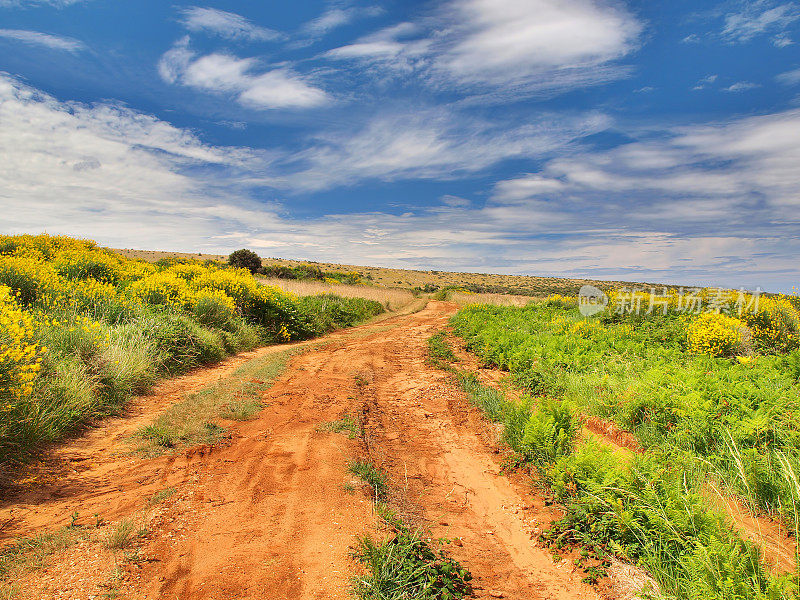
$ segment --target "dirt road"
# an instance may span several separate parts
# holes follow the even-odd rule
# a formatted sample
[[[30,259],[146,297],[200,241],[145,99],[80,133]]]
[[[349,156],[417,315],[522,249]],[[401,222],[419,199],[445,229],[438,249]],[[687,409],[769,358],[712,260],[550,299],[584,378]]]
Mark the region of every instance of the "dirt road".
[[[477,598],[541,599],[556,600],[598,598],[595,590],[582,582],[567,560],[555,565],[550,553],[531,542],[531,536],[551,515],[531,494],[526,483],[501,476],[495,429],[476,412],[443,373],[426,364],[427,338],[446,324],[456,305],[431,301],[424,310],[333,334],[292,359],[289,367],[262,396],[266,406],[254,420],[237,425],[233,438],[222,446],[198,448],[150,460],[129,453],[129,434],[185,394],[219,378],[246,359],[276,349],[264,349],[162,384],[152,395],[137,399],[129,416],[113,420],[55,451],[33,479],[0,505],[0,542],[77,521],[77,525],[112,523],[129,516],[146,524],[147,533],[137,540],[135,557],[104,549],[100,534],[59,550],[40,568],[14,583],[18,598],[155,598],[171,600],[262,598],[311,599],[349,598],[348,579],[356,567],[349,556],[356,534],[376,533],[371,499],[348,486],[347,461],[367,453],[390,473],[395,503],[406,513],[437,535],[456,540],[448,549],[473,572]],[[364,441],[319,428],[348,414],[362,414],[366,428]],[[167,498],[154,504],[152,497],[160,491]]]

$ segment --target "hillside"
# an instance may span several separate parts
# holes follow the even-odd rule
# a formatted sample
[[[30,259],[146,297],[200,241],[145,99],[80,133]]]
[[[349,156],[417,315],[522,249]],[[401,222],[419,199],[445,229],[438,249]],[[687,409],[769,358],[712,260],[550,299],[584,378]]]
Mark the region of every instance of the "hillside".
[[[411,270],[382,267],[320,262],[275,258],[265,258],[262,263],[266,266],[274,265],[291,267],[306,264],[310,264],[318,267],[324,272],[356,271],[364,278],[377,284],[389,287],[420,288],[427,286],[464,286],[474,291],[517,294],[528,296],[545,296],[551,294],[576,294],[582,285],[592,284],[605,289],[636,285],[647,286],[651,284],[618,281],[614,280],[603,281],[587,279],[477,273],[428,270]],[[204,260],[226,261],[226,255],[126,249],[111,249],[126,257],[154,262],[167,258],[190,258]]]

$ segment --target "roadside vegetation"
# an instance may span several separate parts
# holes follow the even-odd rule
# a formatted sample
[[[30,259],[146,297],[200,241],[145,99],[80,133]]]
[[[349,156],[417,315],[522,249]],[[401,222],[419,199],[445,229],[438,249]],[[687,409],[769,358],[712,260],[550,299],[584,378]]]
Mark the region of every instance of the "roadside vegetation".
[[[210,261],[166,260],[155,264],[129,259],[86,240],[44,235],[36,236],[0,236],[0,464],[22,460],[44,442],[57,440],[87,420],[117,411],[128,398],[147,389],[157,378],[179,373],[195,366],[216,362],[227,355],[266,344],[311,338],[339,327],[351,325],[384,311],[380,303],[362,298],[326,295],[301,298],[274,287],[261,285],[249,271]]]
[[[760,547],[742,538],[713,496],[718,493],[737,497],[756,514],[765,514],[782,522],[790,535],[797,537],[800,463],[800,389],[798,363],[800,316],[791,297],[736,297],[718,312],[691,314],[677,310],[678,298],[663,299],[663,309],[647,314],[609,311],[588,320],[578,313],[575,299],[557,296],[519,308],[471,305],[452,318],[453,329],[485,365],[509,370],[515,383],[527,393],[520,402],[510,402],[486,389],[471,374],[455,371],[471,399],[494,420],[504,424],[504,439],[517,454],[519,463],[528,463],[565,512],[542,537],[556,549],[581,546],[603,561],[611,556],[640,565],[653,575],[665,597],[711,600],[797,598],[798,573],[779,574],[766,563]],[[589,415],[608,420],[635,435],[643,451],[624,459],[603,441],[581,435],[581,421]],[[602,575],[602,566],[586,576],[593,580]],[[735,303],[744,302],[748,309],[739,314]]]

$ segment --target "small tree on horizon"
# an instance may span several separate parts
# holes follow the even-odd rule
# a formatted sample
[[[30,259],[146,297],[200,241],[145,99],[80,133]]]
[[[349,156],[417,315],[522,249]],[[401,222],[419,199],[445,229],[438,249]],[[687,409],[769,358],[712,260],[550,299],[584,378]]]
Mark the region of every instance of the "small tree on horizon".
[[[251,273],[255,274],[262,266],[261,258],[254,252],[248,249],[240,249],[230,254],[228,258],[228,264],[235,267],[248,269]]]

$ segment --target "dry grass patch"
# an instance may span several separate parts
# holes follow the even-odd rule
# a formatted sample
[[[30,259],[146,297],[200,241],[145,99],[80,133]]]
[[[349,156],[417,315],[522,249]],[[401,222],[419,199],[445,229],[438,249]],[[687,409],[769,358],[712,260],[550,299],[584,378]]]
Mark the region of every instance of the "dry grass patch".
[[[172,448],[218,443],[225,437],[226,429],[219,421],[243,421],[251,419],[263,408],[262,395],[285,369],[289,359],[304,349],[295,348],[267,354],[249,361],[224,378],[190,395],[182,401],[171,405],[150,424],[140,429],[136,434],[143,442],[139,450],[148,455],[157,455]]]
[[[332,284],[310,280],[296,280],[272,278],[267,279],[263,278],[258,280],[263,284],[276,287],[299,296],[308,296],[326,294],[332,294],[343,297],[352,298],[362,298],[368,300],[378,301],[389,310],[396,310],[408,304],[414,300],[414,296],[409,290],[358,285]]]
[[[529,296],[506,294],[482,293],[476,294],[460,292],[451,292],[448,296],[448,300],[462,305],[483,304],[489,304],[503,306],[508,306],[523,307],[536,298]]]

